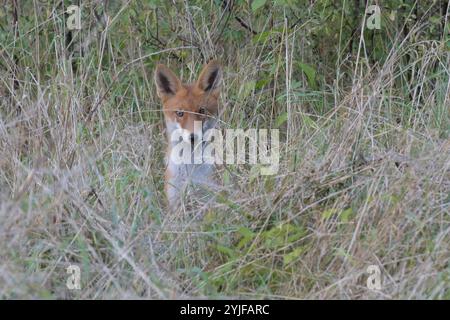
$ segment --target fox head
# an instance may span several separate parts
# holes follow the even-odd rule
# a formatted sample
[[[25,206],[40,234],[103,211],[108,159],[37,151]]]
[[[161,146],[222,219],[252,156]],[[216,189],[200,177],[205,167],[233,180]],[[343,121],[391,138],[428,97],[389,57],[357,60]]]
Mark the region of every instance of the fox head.
[[[184,129],[189,135],[192,142],[195,139],[194,122],[201,122],[204,131],[214,127],[217,120],[218,110],[218,103],[222,73],[221,66],[215,59],[204,66],[197,81],[192,84],[183,84],[175,74],[167,67],[161,64],[157,65],[155,72],[155,81],[158,95],[162,102],[165,121],[169,136],[171,132],[177,129]]]

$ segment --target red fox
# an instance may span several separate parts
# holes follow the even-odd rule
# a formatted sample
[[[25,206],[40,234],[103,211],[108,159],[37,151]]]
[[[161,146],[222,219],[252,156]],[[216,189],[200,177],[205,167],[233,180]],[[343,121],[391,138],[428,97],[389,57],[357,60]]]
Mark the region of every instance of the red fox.
[[[157,65],[154,76],[158,95],[162,102],[168,141],[168,146],[166,156],[165,189],[170,208],[175,205],[188,185],[194,185],[215,186],[213,177],[214,171],[214,164],[199,163],[180,164],[173,161],[171,154],[174,148],[174,144],[180,141],[171,141],[172,134],[175,130],[184,129],[185,143],[189,143],[195,148],[199,146],[203,147],[203,141],[198,141],[199,137],[196,133],[194,122],[201,123],[203,132],[216,127],[218,112],[218,104],[222,74],[221,65],[214,59],[204,66],[197,81],[192,84],[183,84],[175,74],[167,67],[161,64]]]

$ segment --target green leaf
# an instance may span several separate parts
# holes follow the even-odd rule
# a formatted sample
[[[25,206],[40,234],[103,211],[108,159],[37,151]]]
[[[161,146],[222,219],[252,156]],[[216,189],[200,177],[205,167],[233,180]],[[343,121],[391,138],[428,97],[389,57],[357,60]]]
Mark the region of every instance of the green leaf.
[[[223,179],[224,185],[229,185],[231,181],[231,179],[229,171],[227,171],[225,170],[223,175]]]
[[[275,122],[275,128],[278,128],[288,120],[288,113],[286,112],[281,113],[276,119]]]
[[[217,245],[216,248],[218,251],[226,255],[231,258],[233,258],[235,255],[235,251],[230,248],[221,245]]]
[[[245,99],[246,98],[254,91],[256,83],[255,81],[249,81],[244,84],[242,89],[240,93],[241,96],[240,97],[241,99]]]
[[[258,90],[265,88],[264,87],[272,80],[268,77],[257,81],[255,85],[255,89],[259,89]]]
[[[353,212],[352,208],[349,208],[345,210],[340,214],[340,219],[342,222],[347,223],[350,219]]]
[[[295,226],[294,224],[280,224],[263,233],[262,236],[266,248],[273,249],[281,247],[294,242],[305,236],[305,231],[303,228]]]
[[[304,123],[307,127],[308,129],[309,127],[314,129],[319,130],[319,126],[316,123],[312,118],[305,114],[301,114],[303,115],[301,116]]]
[[[253,36],[252,41],[252,43],[257,44],[259,44],[264,43],[273,32],[272,30],[268,30],[270,31],[265,31]]]
[[[156,9],[159,6],[161,6],[161,1],[159,0],[149,0],[148,3],[152,9]]]
[[[429,21],[434,24],[440,24],[441,20],[441,17],[437,16],[433,16],[429,18]]]
[[[289,4],[288,0],[274,0],[274,5],[279,6],[285,6],[289,5]]]
[[[287,265],[300,257],[303,252],[305,251],[306,247],[299,247],[288,253],[283,256],[283,261],[284,265]]]
[[[239,249],[243,247],[251,241],[255,237],[255,233],[254,233],[249,229],[245,227],[240,227],[237,231],[242,237],[242,238],[238,244],[237,247]]]
[[[253,237],[254,235],[254,234],[249,228],[245,227],[240,227],[237,231],[238,233],[244,237]]]
[[[266,176],[265,178],[264,185],[265,191],[269,193],[272,192],[273,192],[275,185],[275,180],[273,176]]]
[[[309,86],[314,89],[316,88],[316,70],[311,66],[307,64],[299,62],[298,65],[305,75],[306,75]]]
[[[251,8],[253,12],[254,12],[260,8],[265,5],[266,1],[267,0],[254,0],[251,5]]]
[[[338,212],[338,210],[334,208],[329,208],[331,209],[328,209],[322,212],[322,218],[326,220],[330,219],[332,216]]]

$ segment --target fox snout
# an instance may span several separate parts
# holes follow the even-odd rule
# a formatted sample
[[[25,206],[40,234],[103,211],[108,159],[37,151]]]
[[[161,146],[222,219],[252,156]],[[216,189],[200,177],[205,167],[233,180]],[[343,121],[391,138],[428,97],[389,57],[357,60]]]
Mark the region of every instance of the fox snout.
[[[183,130],[182,128],[183,132],[183,141],[187,143],[192,143],[197,142],[201,139],[201,134],[195,132],[191,132],[187,130]]]
[[[167,126],[169,131],[170,141],[174,142],[178,142],[182,141],[186,143],[194,143],[203,141],[206,131],[211,128],[209,126],[205,126],[206,122],[204,121],[195,121],[190,130],[182,127],[179,124],[175,126]]]

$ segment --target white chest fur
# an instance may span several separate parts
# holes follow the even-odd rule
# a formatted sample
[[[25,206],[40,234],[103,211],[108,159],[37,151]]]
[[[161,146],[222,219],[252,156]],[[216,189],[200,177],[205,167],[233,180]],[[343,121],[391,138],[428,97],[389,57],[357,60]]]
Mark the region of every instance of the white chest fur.
[[[201,146],[200,158],[194,162],[194,158],[193,153],[189,163],[180,163],[179,159],[175,160],[172,154],[175,149],[175,145],[186,143],[187,142],[172,141],[171,133],[177,128],[176,124],[167,125],[169,136],[169,146],[166,157],[167,170],[166,175],[166,190],[169,201],[172,204],[177,201],[184,192],[194,191],[194,189],[203,188],[210,189],[217,185],[214,180],[215,164],[205,163],[203,156],[203,150],[206,146],[204,142],[199,144],[197,142],[197,147]]]
[[[176,201],[180,197],[182,193],[187,192],[191,188],[195,189],[197,187],[212,188],[215,184],[213,175],[215,169],[213,164],[177,164],[170,160],[169,157],[167,165],[167,187],[168,197],[170,202]]]

